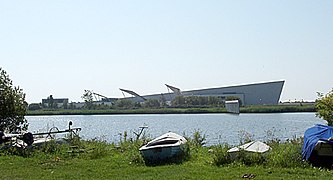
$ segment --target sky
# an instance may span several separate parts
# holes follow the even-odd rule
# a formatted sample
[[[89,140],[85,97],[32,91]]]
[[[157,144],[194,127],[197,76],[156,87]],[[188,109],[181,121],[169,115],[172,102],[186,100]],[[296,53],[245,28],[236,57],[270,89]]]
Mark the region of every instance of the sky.
[[[259,0],[232,0],[228,1],[216,0],[198,1],[194,0],[170,1],[149,0],[131,1],[98,0],[94,1],[82,0],[48,0],[12,1],[0,0],[0,67],[5,70],[15,85],[23,89],[29,103],[41,102],[41,99],[51,95],[55,98],[69,98],[70,103],[80,101],[85,89],[110,97],[124,97],[119,88],[130,89],[142,95],[168,92],[164,84],[168,84],[178,87],[182,90],[188,90],[280,80],[286,80],[280,101],[299,100],[315,100],[318,92],[328,93],[333,87],[333,1],[327,0],[312,1],[308,0],[277,0],[273,1]]]

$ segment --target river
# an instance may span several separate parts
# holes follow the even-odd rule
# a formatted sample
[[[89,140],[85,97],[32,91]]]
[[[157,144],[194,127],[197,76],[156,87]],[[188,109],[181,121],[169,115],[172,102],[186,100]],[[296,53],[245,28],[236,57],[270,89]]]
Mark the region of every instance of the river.
[[[26,116],[29,124],[29,131],[34,132],[43,132],[47,131],[54,126],[58,127],[60,130],[68,128],[68,122],[73,121],[73,127],[81,127],[80,136],[84,139],[96,139],[106,141],[110,143],[114,142],[117,143],[123,136],[122,134],[126,131],[129,137],[135,138],[134,132],[138,132],[140,126],[144,125],[148,126],[145,132],[146,136],[153,138],[170,131],[180,134],[185,134],[190,137],[194,132],[198,130],[206,135],[207,145],[212,145],[222,143],[227,143],[233,145],[239,144],[240,140],[249,135],[255,140],[260,140],[264,141],[269,139],[276,138],[282,140],[291,139],[297,137],[303,136],[305,130],[315,124],[325,124],[325,121],[315,117],[315,113],[273,113],[269,114],[242,114],[238,115],[224,114],[165,114],[143,115],[74,115],[52,116]]]

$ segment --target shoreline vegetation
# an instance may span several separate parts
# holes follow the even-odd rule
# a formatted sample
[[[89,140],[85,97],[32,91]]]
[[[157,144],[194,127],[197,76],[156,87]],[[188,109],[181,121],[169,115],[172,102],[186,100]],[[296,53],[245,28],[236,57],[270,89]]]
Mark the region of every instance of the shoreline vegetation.
[[[225,108],[219,107],[204,107],[202,108],[192,107],[190,108],[144,108],[122,109],[94,109],[96,110],[90,109],[52,109],[32,110],[28,110],[26,115],[32,116],[45,115],[108,115],[131,114],[193,114],[216,113],[228,113]],[[281,113],[304,112],[316,112],[315,105],[264,105],[260,106],[246,106],[240,108],[240,113]]]
[[[119,144],[109,143],[99,140],[90,140],[86,141],[78,139],[70,141],[70,144],[57,144],[52,141],[37,148],[17,149],[13,148],[5,150],[0,153],[0,175],[4,179],[110,179],[222,179],[236,179],[247,178],[270,179],[331,179],[333,174],[329,169],[314,167],[307,162],[303,161],[301,157],[301,153],[302,139],[295,139],[285,142],[281,142],[273,138],[265,142],[273,148],[266,154],[250,153],[240,152],[237,159],[233,159],[228,155],[227,150],[231,147],[227,144],[223,144],[212,146],[203,146],[206,137],[198,132],[189,137],[185,137],[188,139],[188,150],[181,159],[175,159],[175,161],[161,164],[146,164],[138,149],[150,140],[143,137],[137,140],[132,141],[124,134],[124,138]]]

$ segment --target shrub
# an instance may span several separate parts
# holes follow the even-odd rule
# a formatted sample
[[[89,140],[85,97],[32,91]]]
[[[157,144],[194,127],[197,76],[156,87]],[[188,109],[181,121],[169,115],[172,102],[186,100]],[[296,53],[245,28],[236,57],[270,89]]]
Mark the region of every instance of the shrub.
[[[233,162],[233,159],[232,161],[231,157],[227,151],[230,147],[228,144],[221,144],[223,145],[219,145],[212,148],[213,158],[213,164],[217,165],[218,166],[229,164]]]
[[[235,161],[241,163],[245,165],[263,165],[266,160],[265,154],[263,153],[248,152],[243,150],[238,151],[240,152],[236,152]]]
[[[122,153],[126,159],[130,164],[144,164],[144,160],[139,151],[139,149],[144,143],[144,141],[140,139],[139,140],[131,141],[132,140],[124,141],[120,142],[118,150],[118,152]]]
[[[315,106],[317,111],[316,114],[317,117],[322,118],[327,121],[327,122],[329,126],[333,126],[333,88],[330,92],[325,95],[322,93],[318,93],[318,97],[320,97],[316,100],[316,104]]]
[[[12,81],[4,70],[0,67],[0,131],[17,132],[21,132],[22,130],[26,130],[28,127],[28,123],[25,117],[26,112],[28,104],[25,100],[25,95],[23,92],[23,90],[18,87],[13,86],[13,82]]]
[[[302,162],[301,151],[301,143],[298,143],[287,142],[278,144],[272,146],[272,150],[268,153],[267,158],[266,164],[270,166],[277,167],[303,167],[307,165],[308,164],[303,161]]]
[[[230,147],[229,145],[225,144],[221,145],[217,145],[213,150],[213,164],[217,165],[218,166],[231,164],[233,163],[246,165],[250,166],[251,165],[260,165],[265,163],[266,159],[265,154],[249,152],[242,150],[238,152],[230,153],[227,152]]]
[[[193,134],[193,139],[189,139],[190,143],[191,144],[195,146],[196,147],[200,147],[205,145],[206,143],[206,135],[202,133],[203,132],[199,130],[195,130]]]
[[[83,142],[82,142],[81,146],[74,147],[76,148],[80,151],[81,147],[83,149],[85,149],[85,157],[92,159],[99,159],[104,157],[108,155],[109,154],[108,145],[105,141],[99,141],[95,139],[87,141]]]
[[[8,145],[4,146],[2,146],[1,149],[1,154],[4,155],[13,155],[25,157],[29,157],[33,155],[33,151],[30,149],[22,149],[24,148]]]
[[[108,154],[107,147],[107,145],[106,144],[102,142],[99,142],[95,144],[95,147],[91,153],[89,153],[89,157],[92,159],[96,159],[104,157]]]

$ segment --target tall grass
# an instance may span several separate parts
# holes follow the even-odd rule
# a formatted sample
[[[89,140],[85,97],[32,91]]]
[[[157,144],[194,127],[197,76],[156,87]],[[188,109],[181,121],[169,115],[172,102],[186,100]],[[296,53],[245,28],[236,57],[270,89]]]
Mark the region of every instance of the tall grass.
[[[211,150],[211,151],[213,155],[213,164],[219,166],[231,164],[233,161],[233,160],[228,152],[227,152],[230,147],[228,144],[219,144],[221,145],[213,146]]]
[[[171,164],[179,164],[188,161],[207,162],[216,166],[227,166],[237,164],[241,164],[246,166],[261,165],[265,167],[274,167],[283,168],[288,167],[292,168],[297,167],[309,167],[308,163],[302,161],[301,155],[302,139],[295,139],[285,142],[281,142],[274,139],[267,141],[272,149],[264,154],[256,153],[251,153],[243,151],[233,154],[228,153],[227,150],[231,148],[231,146],[227,144],[205,147],[206,137],[201,131],[196,130],[191,137],[187,137],[188,143],[183,147],[184,153],[165,163],[157,164],[152,165]],[[118,162],[128,164],[140,166],[149,165],[149,163],[145,162],[139,151],[140,147],[147,143],[150,139],[142,138],[133,141],[132,138],[127,138],[127,133],[124,133],[125,136],[119,144],[110,144],[105,141],[98,139],[84,141],[77,138],[73,139],[67,144],[57,144],[54,140],[39,147],[22,149],[16,148],[10,148],[1,151],[1,155],[16,155],[26,157],[26,158],[33,157],[43,160],[58,158],[61,159],[82,159],[95,160],[109,158],[113,159]],[[247,133],[242,132],[240,137],[242,137],[240,141],[244,143],[251,139],[251,136]]]
[[[100,159],[105,157],[111,155],[110,150],[109,152],[110,147],[106,141],[101,141],[91,140],[83,143],[83,146],[75,147],[80,149],[74,149],[74,150],[71,152],[77,155],[80,153],[84,152],[83,155],[85,158],[94,159]],[[80,150],[81,149],[83,150]]]
[[[303,142],[302,139],[293,139],[293,140],[282,143],[271,143],[272,150],[267,154],[267,160],[266,162],[268,166],[277,167],[306,167],[310,165],[306,162],[302,160],[301,151]]]
[[[202,133],[203,132],[198,129],[196,129],[193,134],[192,137],[188,136],[190,137],[186,137],[188,141],[189,144],[198,148],[199,147],[201,147],[205,145],[206,143],[206,135]]]
[[[254,165],[263,165],[269,159],[267,159],[265,154],[248,152],[241,150],[239,152],[229,153],[226,151],[231,148],[230,147],[229,145],[225,144],[221,145],[219,145],[213,148],[213,164],[218,166],[222,166],[236,164],[240,164],[249,166]]]
[[[274,139],[268,141],[271,148],[268,152],[262,153],[247,152],[242,150],[236,153],[228,153],[227,150],[231,148],[227,144],[215,146],[213,149],[213,164],[218,165],[216,166],[235,164],[241,164],[250,166],[253,165],[261,165],[269,167],[289,168],[304,167],[309,167],[309,163],[303,161],[301,155],[301,151],[303,140],[299,138],[300,139],[295,139],[284,142],[279,141]]]
[[[139,148],[147,141],[143,139],[139,139],[134,141],[130,140],[122,141],[120,142],[119,146],[115,146],[117,152],[122,154],[123,157],[125,157],[125,161],[131,164],[142,165],[145,163],[144,160],[139,151]]]

